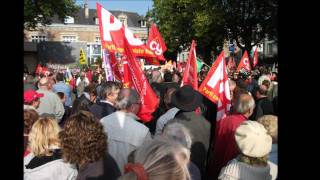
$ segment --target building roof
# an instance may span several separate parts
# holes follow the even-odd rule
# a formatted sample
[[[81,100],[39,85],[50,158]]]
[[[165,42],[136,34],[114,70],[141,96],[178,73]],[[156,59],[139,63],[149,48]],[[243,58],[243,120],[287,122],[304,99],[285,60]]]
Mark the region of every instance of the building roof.
[[[97,19],[97,14],[96,9],[89,9],[89,15],[87,19],[85,17],[85,13],[84,8],[81,8],[76,14],[74,18],[74,24],[89,25],[96,25],[95,20],[96,17]],[[133,12],[122,11],[118,10],[109,10],[110,13],[117,17],[122,13],[126,15],[127,15],[127,23],[128,27],[141,27],[140,25],[140,21],[145,18],[137,13]],[[57,24],[64,23],[64,22],[58,19],[58,16],[54,16],[52,19],[52,23],[59,23]]]

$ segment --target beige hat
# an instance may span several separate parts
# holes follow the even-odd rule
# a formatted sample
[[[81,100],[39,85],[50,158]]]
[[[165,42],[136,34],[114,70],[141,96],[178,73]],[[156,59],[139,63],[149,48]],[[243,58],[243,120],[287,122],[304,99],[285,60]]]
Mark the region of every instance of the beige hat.
[[[267,134],[267,130],[265,129],[263,125],[257,122],[248,120],[241,123],[239,127],[236,129],[235,136],[236,142],[242,154],[246,155],[250,157],[262,157],[266,155],[271,151],[272,145],[272,140],[271,136]]]

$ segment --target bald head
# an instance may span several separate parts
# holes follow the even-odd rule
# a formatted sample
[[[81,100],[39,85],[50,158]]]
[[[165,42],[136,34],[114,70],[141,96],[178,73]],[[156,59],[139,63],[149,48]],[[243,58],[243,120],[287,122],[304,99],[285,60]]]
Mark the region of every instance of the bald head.
[[[255,102],[252,96],[246,93],[245,94],[241,94],[237,102],[236,107],[236,112],[237,112],[246,116],[249,117],[252,113],[255,106]]]

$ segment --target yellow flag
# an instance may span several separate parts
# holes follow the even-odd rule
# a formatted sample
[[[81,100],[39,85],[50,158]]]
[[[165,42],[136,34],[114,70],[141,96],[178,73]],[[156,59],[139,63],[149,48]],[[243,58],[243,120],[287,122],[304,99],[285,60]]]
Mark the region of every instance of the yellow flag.
[[[80,59],[79,60],[80,64],[87,64],[87,62],[85,54],[82,48],[80,50]]]

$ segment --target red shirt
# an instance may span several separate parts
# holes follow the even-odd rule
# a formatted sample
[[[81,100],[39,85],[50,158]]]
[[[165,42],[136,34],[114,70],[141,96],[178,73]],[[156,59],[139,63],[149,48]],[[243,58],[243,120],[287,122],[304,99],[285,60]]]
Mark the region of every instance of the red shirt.
[[[216,124],[215,137],[213,153],[212,158],[209,163],[209,177],[213,179],[217,179],[221,169],[231,160],[235,158],[239,153],[239,151],[235,141],[235,132],[236,130],[243,121],[247,120],[247,119],[244,115],[240,114],[232,114],[217,122]]]

